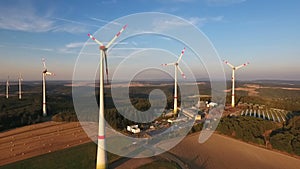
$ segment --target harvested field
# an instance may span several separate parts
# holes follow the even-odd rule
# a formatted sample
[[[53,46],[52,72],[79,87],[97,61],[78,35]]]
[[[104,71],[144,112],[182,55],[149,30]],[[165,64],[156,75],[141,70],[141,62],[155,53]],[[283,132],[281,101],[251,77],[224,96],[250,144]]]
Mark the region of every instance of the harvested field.
[[[199,133],[195,133],[188,136],[169,152],[175,155],[181,161],[185,163],[191,168],[204,168],[208,169],[217,168],[244,168],[277,169],[286,168],[291,169],[300,167],[300,159],[284,154],[259,147],[231,138],[217,134],[213,134],[209,140],[203,144],[199,144],[198,141]],[[5,132],[0,134],[0,148],[1,152],[0,157],[0,166],[21,160],[55,151],[79,145],[85,143],[91,142],[91,141],[84,132],[79,123],[75,122],[69,123],[64,123],[46,122],[38,124],[24,127]],[[125,166],[138,167],[149,162],[153,162],[153,158],[144,158],[142,159],[129,159],[124,163],[122,162],[117,166],[121,168]],[[87,123],[86,125],[91,125],[92,129],[96,125]],[[164,147],[163,143],[158,146],[160,147]]]
[[[55,151],[62,149],[79,145],[84,143],[91,142],[91,139],[87,137],[81,126],[79,122],[64,123],[48,122],[32,125],[23,127],[11,130],[6,132],[0,133],[0,166],[3,165],[21,160],[40,155]]]
[[[185,161],[189,164],[190,168],[197,168],[214,169],[218,168],[229,169],[236,168],[251,169],[255,168],[264,169],[280,169],[284,168],[289,169],[298,169],[300,165],[300,159],[287,155],[277,152],[269,150],[249,144],[243,142],[238,140],[221,135],[217,134],[213,134],[209,140],[203,144],[198,143],[199,133],[195,133],[187,137],[181,142],[177,146],[170,150],[170,152],[175,154],[183,161]]]

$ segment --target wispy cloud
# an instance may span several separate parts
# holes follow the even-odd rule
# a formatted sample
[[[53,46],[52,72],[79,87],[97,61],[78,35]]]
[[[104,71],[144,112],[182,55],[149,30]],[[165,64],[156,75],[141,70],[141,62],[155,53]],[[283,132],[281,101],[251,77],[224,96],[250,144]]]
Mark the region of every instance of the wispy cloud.
[[[54,50],[53,49],[47,48],[31,47],[32,46],[19,46],[19,48],[33,50],[37,50],[50,52]]]
[[[10,44],[6,44],[4,45],[0,45],[0,47],[4,48],[15,49],[17,48],[18,49],[32,50],[39,51],[51,52],[55,50],[51,48],[48,48],[36,46],[25,44],[20,44],[16,45]]]
[[[59,49],[58,50],[59,53],[72,54],[78,54],[81,48],[85,47],[86,46],[92,46],[94,45],[95,47],[99,45],[98,44],[93,42],[72,42],[67,44],[63,47]],[[112,44],[116,45],[126,45],[129,43],[125,42],[117,42]],[[104,42],[102,43],[106,44],[109,42]],[[116,49],[118,48],[113,48]]]
[[[73,43],[69,43],[64,46],[65,47],[60,48],[57,50],[59,53],[70,54],[76,54],[76,53],[78,54],[79,53],[79,49],[80,49],[85,46],[96,45],[97,45],[96,43],[88,42],[71,42]]]
[[[86,32],[92,27],[100,27],[99,25],[95,25],[63,18],[54,17],[52,13],[48,11],[45,11],[44,14],[38,13],[36,9],[30,5],[30,4],[24,7],[20,11],[21,5],[17,4],[14,6],[0,6],[0,29],[29,32],[58,32],[79,33]]]
[[[68,54],[77,54],[80,52],[71,48],[69,48],[63,47],[65,48],[60,48],[56,51],[59,53]]]
[[[138,43],[135,41],[131,41],[131,44],[136,47],[137,45],[138,47]]]
[[[90,42],[75,42],[67,44],[66,45],[65,47],[68,48],[82,48],[84,46],[97,45],[96,43]]]
[[[158,31],[163,31],[175,28],[186,26],[189,24],[185,22],[177,19],[171,19],[167,18],[169,19],[160,19],[154,20],[154,22],[152,23],[154,30],[160,32]]]
[[[201,27],[210,22],[218,22],[222,21],[224,17],[222,16],[217,16],[215,17],[191,17],[186,19],[187,22],[177,19],[158,19],[153,22],[154,29],[157,31],[162,31],[171,29],[176,28],[182,27],[189,26],[189,22],[190,23],[196,26]]]
[[[108,24],[109,23],[111,23],[117,25],[122,25],[122,24],[117,22],[105,20],[93,17],[92,17],[89,19],[96,21]],[[98,27],[99,27],[99,26],[98,25]]]
[[[224,16],[216,16],[214,17],[192,17],[188,19],[189,22],[194,25],[197,26],[201,27],[210,22],[219,22],[223,20]]]
[[[54,21],[48,19],[43,16],[38,16],[35,11],[31,8],[25,9],[20,10],[18,7],[9,7],[1,6],[0,9],[0,29],[4,29],[21,31],[34,32],[44,32],[51,31],[54,27]]]
[[[159,37],[164,40],[171,41],[172,39],[168,37],[164,36]]]
[[[82,22],[81,22],[74,20],[64,18],[54,17],[54,19],[68,23],[70,23],[78,25],[88,26],[97,27],[97,28],[100,27],[99,25],[89,24]]]
[[[89,29],[87,27],[75,25],[65,24],[62,25],[55,27],[56,28],[51,31],[54,32],[66,32],[74,34],[79,33],[84,33],[89,31]]]

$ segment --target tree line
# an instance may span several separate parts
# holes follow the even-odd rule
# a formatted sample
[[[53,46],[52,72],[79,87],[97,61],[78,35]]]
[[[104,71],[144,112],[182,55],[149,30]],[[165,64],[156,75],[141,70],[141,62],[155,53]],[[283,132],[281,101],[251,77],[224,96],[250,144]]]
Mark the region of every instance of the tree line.
[[[253,143],[258,144],[264,146],[268,148],[273,148],[278,150],[287,152],[293,154],[300,155],[300,117],[297,112],[292,113],[294,116],[285,123],[281,124],[270,121],[264,120],[260,118],[257,118],[249,116],[227,117],[223,117],[220,121],[217,131],[221,133],[244,141]]]

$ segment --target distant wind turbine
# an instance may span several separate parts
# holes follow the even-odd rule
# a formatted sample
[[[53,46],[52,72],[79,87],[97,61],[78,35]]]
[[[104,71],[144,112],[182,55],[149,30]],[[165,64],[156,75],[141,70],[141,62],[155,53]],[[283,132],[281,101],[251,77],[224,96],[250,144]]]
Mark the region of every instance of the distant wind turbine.
[[[101,46],[99,46],[100,54],[100,75],[99,80],[100,85],[99,104],[99,115],[98,138],[97,151],[97,155],[96,168],[99,169],[105,169],[107,166],[106,160],[105,143],[105,130],[104,111],[104,89],[103,64],[103,58],[105,61],[106,72],[107,80],[108,83],[108,76],[107,57],[107,53],[106,53],[108,49],[119,36],[125,29],[127,26],[126,24],[114,37],[105,47],[102,42],[98,41],[95,37],[90,34],[88,34],[89,37],[98,44]]]
[[[9,82],[9,75],[6,82],[6,96],[7,100],[9,96],[9,85],[10,87]]]
[[[47,75],[54,75],[54,74],[48,71],[46,67],[45,59],[43,57],[42,61],[44,69],[43,73],[42,71],[43,88],[43,116],[47,116],[46,107],[46,84],[45,80]]]
[[[22,86],[21,81],[23,81],[21,73],[19,73],[19,79],[18,77],[19,87],[19,99],[23,98],[22,97],[22,92],[21,88]]]
[[[249,62],[246,63],[238,66],[236,67],[231,64],[227,61],[224,61],[224,63],[228,65],[228,66],[232,68],[232,101],[231,106],[234,107],[235,107],[235,70],[237,70],[249,64]]]
[[[176,116],[177,111],[178,107],[177,109],[177,101],[178,97],[177,92],[177,70],[179,70],[183,78],[187,78],[186,77],[181,69],[180,70],[179,63],[182,58],[182,57],[184,54],[186,48],[184,48],[181,52],[180,56],[179,57],[176,62],[172,63],[164,64],[161,65],[164,66],[172,66],[170,65],[174,66],[175,70],[175,75],[174,90],[174,107],[173,111]]]

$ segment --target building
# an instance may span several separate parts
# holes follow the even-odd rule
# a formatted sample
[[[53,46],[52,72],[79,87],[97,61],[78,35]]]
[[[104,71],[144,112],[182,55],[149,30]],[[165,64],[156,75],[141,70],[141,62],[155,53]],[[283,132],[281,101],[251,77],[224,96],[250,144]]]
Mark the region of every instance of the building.
[[[214,102],[206,102],[207,108],[213,108],[217,106],[218,106],[218,104]]]
[[[127,131],[131,132],[135,134],[140,133],[141,130],[140,129],[138,126],[139,125],[130,125],[132,126],[127,126]]]

